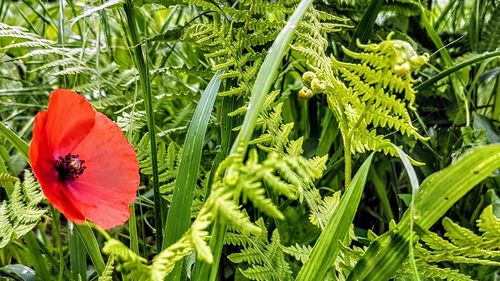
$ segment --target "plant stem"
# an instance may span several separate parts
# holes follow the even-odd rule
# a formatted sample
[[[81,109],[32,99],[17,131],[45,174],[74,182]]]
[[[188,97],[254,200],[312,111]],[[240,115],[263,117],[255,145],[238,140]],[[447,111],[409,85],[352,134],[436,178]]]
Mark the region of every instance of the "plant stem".
[[[63,280],[64,265],[63,254],[62,243],[61,239],[60,226],[60,216],[56,211],[52,205],[48,205],[50,206],[50,211],[52,216],[56,243],[59,253],[59,267],[58,280]]]
[[[496,57],[500,57],[500,50],[490,52],[486,52],[480,55],[467,60],[455,65],[452,67],[446,69],[425,81],[416,86],[414,90],[420,91],[426,88],[434,83],[467,66],[473,64],[478,63],[484,60]]]
[[[145,106],[146,110],[148,130],[150,135],[151,156],[154,199],[154,205],[155,221],[156,235],[157,251],[160,252],[162,248],[163,234],[163,225],[161,199],[159,188],[158,167],[156,141],[155,126],[151,92],[149,72],[147,66],[143,53],[135,23],[135,18],[132,1],[130,0],[125,0],[124,7],[127,19],[127,25],[129,32],[132,47],[134,50],[134,60],[140,76],[140,84],[143,91]]]
[[[345,174],[345,189],[349,186],[351,179],[352,170],[351,153],[350,149],[351,145],[351,140],[350,142],[351,137],[347,137],[349,138],[344,139],[344,154]]]

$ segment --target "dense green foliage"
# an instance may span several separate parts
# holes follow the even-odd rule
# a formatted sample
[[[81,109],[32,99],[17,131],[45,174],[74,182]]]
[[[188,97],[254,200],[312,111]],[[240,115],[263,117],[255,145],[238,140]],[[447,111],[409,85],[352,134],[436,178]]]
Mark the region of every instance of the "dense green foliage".
[[[389,0],[241,0],[209,1],[205,0],[17,1],[0,1],[0,240],[0,278],[52,280],[476,280],[494,280],[500,269],[500,83],[500,2],[496,0],[437,1]],[[35,114],[46,107],[50,91],[64,87],[81,93],[99,110],[116,122],[136,149],[142,180],[129,223],[106,232],[89,224],[75,226],[49,204],[29,170],[28,147]]]

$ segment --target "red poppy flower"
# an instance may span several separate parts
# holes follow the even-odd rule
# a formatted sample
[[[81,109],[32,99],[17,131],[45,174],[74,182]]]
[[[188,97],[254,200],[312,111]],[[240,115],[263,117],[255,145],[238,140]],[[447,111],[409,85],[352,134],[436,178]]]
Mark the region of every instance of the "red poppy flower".
[[[81,223],[88,219],[104,229],[109,229],[122,224],[129,218],[130,212],[128,206],[135,200],[139,182],[138,162],[133,147],[128,142],[118,126],[102,113],[96,112],[85,98],[72,91],[59,89],[54,91],[49,98],[48,110],[40,112],[36,115],[32,141],[30,147],[30,160],[33,171],[41,186],[44,193],[48,200],[70,220],[76,223]]]

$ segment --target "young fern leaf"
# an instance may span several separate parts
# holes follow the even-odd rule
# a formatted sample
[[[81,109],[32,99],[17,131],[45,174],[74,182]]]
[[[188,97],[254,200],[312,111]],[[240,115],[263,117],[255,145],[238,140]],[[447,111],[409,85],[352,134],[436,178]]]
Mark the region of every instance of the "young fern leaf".
[[[275,230],[272,235],[270,242],[268,236],[267,229],[262,218],[255,222],[263,232],[256,236],[250,236],[231,231],[226,236],[226,244],[239,245],[243,245],[243,249],[238,253],[230,254],[228,257],[231,262],[240,264],[241,263],[247,264],[245,269],[240,269],[242,274],[247,278],[251,280],[293,280],[290,267],[284,256],[283,247],[280,243],[279,231]]]
[[[189,230],[176,242],[158,254],[150,265],[147,264],[147,260],[132,252],[129,248],[119,241],[111,238],[105,244],[103,248],[103,252],[116,258],[119,264],[117,269],[123,273],[128,275],[132,280],[159,281],[163,280],[174,268],[175,264],[191,253],[196,250],[200,258],[210,263],[212,262],[212,257],[209,246],[206,242],[209,238],[209,234],[207,230],[212,222],[212,215],[209,208],[202,208]]]
[[[158,167],[159,179],[161,186],[160,190],[165,199],[170,200],[175,184],[175,180],[177,176],[180,162],[181,150],[177,148],[174,142],[172,142],[167,146],[162,140],[158,140],[157,146],[158,150],[157,152],[158,162]],[[150,142],[149,133],[146,133],[136,146],[139,164],[142,173],[149,176],[152,176],[152,168],[150,158]]]
[[[310,222],[314,225],[322,229],[323,229],[326,224],[330,218],[333,214],[340,200],[340,191],[336,192],[330,196],[327,196],[322,199],[317,189],[312,189],[306,193],[307,200],[311,213],[309,217]]]
[[[112,274],[114,270],[114,266],[115,260],[114,255],[110,255],[107,262],[104,270],[102,274],[98,277],[98,281],[112,281]]]
[[[281,247],[283,252],[293,257],[297,260],[301,262],[303,264],[308,260],[310,255],[312,251],[312,247],[309,245],[302,245],[296,244],[288,247],[284,246]]]
[[[409,43],[399,40],[392,40],[391,35],[384,41],[378,44],[361,45],[358,41],[358,47],[363,51],[355,52],[343,48],[344,53],[356,62],[342,62],[326,55],[327,42],[323,37],[322,22],[315,16],[319,13],[312,8],[299,28],[297,39],[292,47],[297,54],[303,57],[306,64],[312,71],[303,74],[304,88],[300,91],[299,96],[307,99],[316,94],[325,94],[329,106],[337,120],[344,142],[351,154],[369,151],[382,151],[386,154],[397,155],[389,140],[379,133],[380,128],[398,132],[418,140],[425,140],[411,123],[411,119],[408,110],[415,110],[413,106],[415,95],[411,71],[417,68],[428,60],[427,53],[421,56],[417,54]]]
[[[139,256],[129,249],[129,248],[119,241],[115,239],[109,239],[105,244],[102,250],[103,253],[114,256],[119,264],[116,269],[120,271],[124,274],[127,274],[131,279],[136,280],[153,280],[151,277],[151,272],[149,268],[146,263],[146,259]]]
[[[4,185],[6,183],[10,183],[17,182],[20,180],[16,177],[12,176],[8,173],[4,172],[6,173],[0,173],[0,185]]]
[[[45,214],[45,210],[38,207],[38,204],[42,201],[44,197],[34,177],[29,171],[25,171],[24,176],[25,180],[22,184],[16,181],[15,188],[8,201],[3,201],[0,205],[0,249],[5,247],[10,242],[14,239],[20,238],[33,229],[38,223],[41,217]]]

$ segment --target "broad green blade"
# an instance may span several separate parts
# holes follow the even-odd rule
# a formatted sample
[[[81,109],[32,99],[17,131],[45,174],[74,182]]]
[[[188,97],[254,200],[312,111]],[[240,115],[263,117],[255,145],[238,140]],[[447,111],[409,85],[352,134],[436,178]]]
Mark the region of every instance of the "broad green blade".
[[[309,259],[304,265],[298,274],[296,281],[319,280],[324,280],[327,271],[335,261],[339,253],[340,247],[340,243],[348,234],[349,226],[351,225],[358,207],[364,188],[366,180],[373,156],[372,153],[365,161],[356,174],[341,199],[339,205],[315,244]]]
[[[29,162],[29,145],[1,122],[0,123],[0,134],[2,135],[14,146],[27,162]]]
[[[80,236],[94,266],[96,271],[99,275],[103,273],[105,267],[105,263],[102,257],[101,251],[100,250],[99,245],[93,231],[88,225],[83,224],[81,225],[75,225],[77,231]]]
[[[169,210],[165,227],[163,243],[163,248],[168,247],[182,237],[189,227],[191,222],[191,208],[194,194],[194,190],[198,177],[202,151],[204,143],[205,135],[221,82],[219,75],[223,73],[219,70],[212,78],[204,92],[197,106],[187,133],[183,148],[183,152],[175,185],[171,206]],[[169,276],[170,280],[179,280],[182,267],[178,265]]]
[[[500,144],[495,144],[478,148],[464,156],[460,160],[448,167],[430,176],[422,183],[414,201],[415,215],[413,219],[416,225],[415,229],[427,230],[443,216],[449,208],[479,183],[492,174],[496,169],[500,168]],[[347,280],[368,280],[372,281],[387,280],[392,277],[408,255],[408,247],[411,238],[410,215],[408,210],[397,227],[381,236],[371,244],[364,256],[360,259]]]

